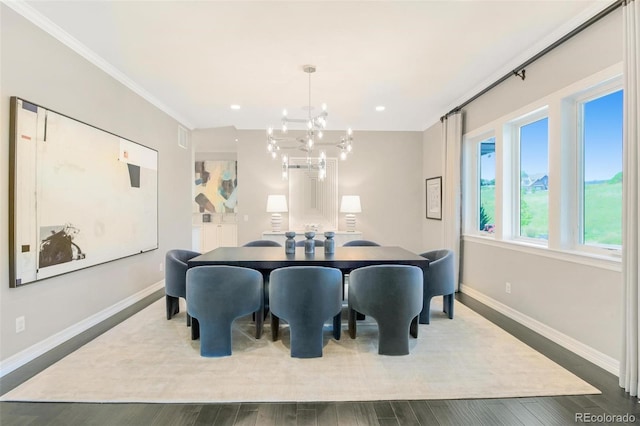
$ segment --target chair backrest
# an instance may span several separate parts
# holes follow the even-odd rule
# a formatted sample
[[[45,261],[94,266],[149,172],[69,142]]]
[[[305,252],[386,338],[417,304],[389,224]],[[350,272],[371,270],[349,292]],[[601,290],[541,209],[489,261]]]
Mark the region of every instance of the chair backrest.
[[[176,249],[167,251],[165,258],[165,291],[169,296],[186,298],[186,283],[187,261],[201,254],[200,253],[188,250]]]
[[[315,247],[324,247],[324,240],[314,239]],[[305,242],[305,240],[301,240],[296,242],[296,246],[299,247],[303,247]]]
[[[336,314],[336,310],[340,309],[342,302],[342,274],[339,269],[319,266],[293,266],[273,270],[270,275],[269,293],[270,309],[283,319],[294,318],[299,320],[305,318],[320,318],[325,319]]]
[[[430,260],[429,267],[424,272],[424,277],[425,293],[432,295],[450,294],[455,292],[455,265],[454,258],[455,254],[452,250],[444,249],[440,249],[419,254]]]
[[[349,300],[356,310],[361,306],[367,308],[366,312],[379,321],[390,320],[403,317],[413,318],[422,310],[423,290],[423,271],[419,267],[407,265],[373,265],[352,270],[349,276]]]
[[[231,320],[259,309],[263,294],[263,282],[261,273],[253,269],[222,265],[210,265],[189,268],[186,275],[187,310],[190,315],[196,318],[201,322],[210,319],[227,319]]]
[[[269,240],[255,240],[247,243],[242,246],[245,247],[281,247],[283,246],[279,243],[275,241]]]
[[[379,246],[381,245],[373,241],[365,240],[350,240],[352,241],[345,242],[342,247],[355,246]]]

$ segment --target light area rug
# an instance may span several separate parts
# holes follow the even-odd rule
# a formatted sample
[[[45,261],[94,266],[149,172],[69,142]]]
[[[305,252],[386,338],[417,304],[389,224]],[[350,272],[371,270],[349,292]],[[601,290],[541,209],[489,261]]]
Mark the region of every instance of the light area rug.
[[[254,338],[254,326],[249,317],[234,322],[232,357],[204,358],[200,356],[199,341],[191,341],[182,304],[180,315],[166,321],[164,298],[110,330],[3,396],[4,401],[149,402],[166,403],[329,401],[350,401],[485,398],[596,394],[598,390],[518,340],[460,303],[456,303],[454,320],[447,319],[434,297],[431,325],[419,325],[419,338],[410,338],[410,354],[406,356],[382,356],[377,353],[377,327],[370,318],[358,324],[358,335],[356,340],[349,338],[345,321],[341,341],[333,340],[329,325],[325,331],[323,358],[299,359],[290,357],[289,332],[286,324],[280,326],[281,339],[272,343],[268,324],[260,341]]]

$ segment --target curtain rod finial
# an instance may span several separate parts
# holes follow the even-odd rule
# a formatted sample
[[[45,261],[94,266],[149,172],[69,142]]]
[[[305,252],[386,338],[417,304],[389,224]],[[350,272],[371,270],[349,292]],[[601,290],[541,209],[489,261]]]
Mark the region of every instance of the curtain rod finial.
[[[515,70],[513,72],[514,75],[519,77],[523,80],[525,80],[525,74],[526,70],[524,68],[519,72]]]

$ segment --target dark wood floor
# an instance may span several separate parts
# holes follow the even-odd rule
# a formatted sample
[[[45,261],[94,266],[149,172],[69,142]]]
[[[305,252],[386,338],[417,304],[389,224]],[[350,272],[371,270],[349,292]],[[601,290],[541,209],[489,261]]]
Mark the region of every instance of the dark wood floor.
[[[0,402],[0,426],[25,425],[276,425],[489,425],[569,425],[580,424],[575,415],[590,416],[591,424],[624,424],[623,419],[596,417],[610,415],[629,415],[635,417],[633,424],[640,424],[640,408],[637,399],[629,396],[618,387],[616,377],[469,297],[459,293],[456,300],[464,304],[602,391],[600,395],[497,399],[309,403],[177,404],[105,404],[83,403],[22,403]],[[0,393],[6,392],[72,350],[84,343],[77,341],[46,355],[0,380]],[[114,321],[119,322],[132,313],[126,312]],[[151,302],[151,299],[131,309],[136,310]],[[91,339],[90,332],[83,340]]]

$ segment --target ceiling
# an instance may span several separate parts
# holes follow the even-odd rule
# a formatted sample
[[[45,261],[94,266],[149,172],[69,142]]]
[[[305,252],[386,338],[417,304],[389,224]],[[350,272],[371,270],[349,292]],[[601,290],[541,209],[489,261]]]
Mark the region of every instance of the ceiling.
[[[270,125],[278,127],[282,109],[286,107],[291,117],[306,116],[305,106],[309,105],[309,75],[301,70],[304,64],[314,64],[318,69],[311,77],[311,104],[317,112],[324,101],[328,106],[328,129],[420,131],[435,123],[439,117],[505,74],[610,4],[611,0],[395,1],[356,2],[336,1],[228,1],[86,1],[31,1],[8,5],[67,43],[189,128],[207,128],[233,126],[239,129],[263,129]],[[387,108],[381,112],[374,110],[379,104]],[[241,105],[240,110],[231,110],[231,104]]]

